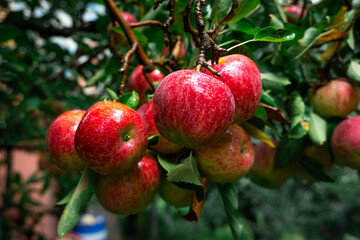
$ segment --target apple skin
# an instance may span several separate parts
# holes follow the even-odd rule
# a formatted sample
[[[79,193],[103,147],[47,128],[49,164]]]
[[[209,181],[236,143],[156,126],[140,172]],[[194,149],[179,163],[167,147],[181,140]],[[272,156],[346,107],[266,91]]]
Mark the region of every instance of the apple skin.
[[[342,121],[339,125],[337,125],[332,135],[331,140],[331,146],[335,157],[335,161],[337,164],[347,166],[356,169],[360,169],[360,116],[356,116]]]
[[[144,210],[157,194],[160,181],[160,174],[158,165],[155,158],[150,153],[146,153],[133,169],[126,173],[118,175],[103,175],[99,176],[95,189],[96,195],[99,201],[104,208],[109,211],[116,214],[135,214]]]
[[[235,110],[234,123],[240,124],[251,118],[255,113],[259,105],[262,91],[262,82],[259,70],[254,62],[249,58],[240,54],[234,54],[219,58],[219,64],[211,66],[217,71],[222,74],[223,77],[219,77],[211,74],[207,69],[203,68],[202,71],[207,74],[211,75],[223,82],[231,89],[235,100]]]
[[[233,182],[236,181],[248,173],[253,164],[255,152],[254,147],[249,136],[244,129],[239,126],[234,124],[229,127],[227,131],[223,134],[219,140],[210,146],[200,151],[195,151],[194,154],[197,158],[200,172],[202,176],[206,178],[210,181],[221,183]]]
[[[146,91],[151,89],[142,71],[144,66],[140,65],[133,70],[133,71],[130,75],[128,81],[128,86],[130,91],[136,91],[139,95],[139,105],[141,105],[148,102],[145,97],[145,95]],[[147,74],[154,84],[155,83],[161,81],[164,77],[161,72],[157,69],[155,69],[151,72]]]
[[[255,147],[255,158],[253,166],[250,171],[249,174],[250,179],[256,184],[263,187],[268,188],[278,188],[288,180],[293,174],[295,170],[296,165],[294,163],[291,163],[285,167],[275,171],[274,167],[276,148],[272,148],[265,143],[260,141]],[[277,141],[271,141],[277,146]]]
[[[166,76],[160,83],[156,89],[153,100],[153,114],[156,127],[162,136],[163,136],[171,142],[194,149],[201,149],[212,144],[225,132],[232,122],[234,117],[235,107],[234,98],[230,90],[225,84],[209,75],[193,70],[178,70]]]
[[[291,16],[287,16],[287,18],[288,22],[293,23],[297,23],[301,16],[302,8],[304,8],[300,5],[291,5],[283,7],[283,11],[290,14],[291,15],[297,18],[298,19],[295,19],[292,17]],[[305,19],[307,12],[307,8],[305,8],[303,16],[301,20]]]
[[[128,46],[128,43],[125,35],[121,33],[115,32],[114,33],[111,37],[113,37],[113,40],[116,46],[120,46],[124,47]],[[131,13],[127,12],[121,12],[122,17],[124,18],[126,22],[130,24],[133,23],[137,23],[137,21],[136,19]],[[112,31],[113,25],[111,22],[108,26],[107,31],[109,36],[110,36]],[[115,22],[115,26],[118,27],[121,25],[117,22]]]
[[[192,190],[181,188],[169,181],[164,177],[163,177],[160,183],[159,192],[159,194],[165,202],[177,208],[184,207],[189,207],[192,202],[192,197],[194,193],[194,190]]]
[[[100,174],[119,174],[128,171],[135,166],[145,153],[147,146],[147,132],[145,124],[141,117],[132,109],[121,103],[113,101],[103,101],[95,104],[88,109],[79,125],[75,135],[75,143],[76,151],[83,160],[91,169]]]
[[[184,147],[174,143],[170,142],[160,134],[155,125],[154,119],[153,116],[153,99],[151,99],[150,102],[145,104],[140,107],[137,111],[139,114],[143,119],[146,125],[148,134],[148,137],[156,135],[160,136],[159,137],[158,143],[154,145],[149,146],[149,148],[163,155],[175,154],[180,152]]]
[[[357,108],[360,98],[360,92],[358,87],[353,84],[349,83],[346,78],[339,78],[330,81],[330,82],[314,91],[310,92],[311,103],[314,110],[316,112],[321,116],[326,118],[329,117],[339,117],[344,118]]]
[[[80,110],[72,110],[64,113],[57,117],[51,124],[49,128],[45,139],[47,150],[52,160],[60,167],[65,170],[70,172],[74,172],[81,171],[85,166],[85,164],[78,155],[75,149],[75,134],[79,124],[83,117],[86,111]]]

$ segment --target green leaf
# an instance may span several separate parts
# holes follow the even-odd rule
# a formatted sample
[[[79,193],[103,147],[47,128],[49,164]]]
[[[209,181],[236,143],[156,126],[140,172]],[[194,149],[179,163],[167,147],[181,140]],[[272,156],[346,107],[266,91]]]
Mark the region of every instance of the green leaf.
[[[354,27],[351,27],[349,31],[349,33],[346,41],[349,47],[354,51],[355,49],[355,40],[354,31]]]
[[[62,199],[55,204],[58,205],[62,205],[66,204],[70,201],[72,196],[76,189],[76,187],[71,191]]]
[[[133,109],[136,110],[139,102],[139,97],[137,93],[138,92],[133,91],[130,93],[126,93],[120,96],[118,99],[119,102],[124,104]]]
[[[159,135],[153,135],[154,136],[150,136],[148,139],[148,146],[155,145],[159,142]]]
[[[359,81],[360,81],[360,63],[359,65],[358,60],[351,60],[351,62],[348,68],[347,73],[348,77],[354,80]]]
[[[198,170],[197,164],[197,160],[191,153],[190,156],[181,163],[176,165],[177,166],[173,168],[168,172],[167,177],[168,180],[175,183],[184,183],[193,185],[195,189],[198,202],[202,201],[204,197],[204,189],[202,184],[200,181],[200,174]]]
[[[105,90],[111,100],[116,101],[118,98],[118,96],[116,92],[109,88],[105,88]]]
[[[157,155],[157,158],[159,163],[162,168],[168,172],[170,171],[178,165],[175,163],[170,162],[166,160],[163,156],[159,155]]]
[[[326,140],[327,124],[325,120],[318,115],[312,111],[311,111],[310,115],[309,128],[309,134],[310,138],[315,144],[322,145]]]
[[[283,42],[293,40],[295,37],[295,33],[292,32],[287,29],[283,28],[278,28],[271,26],[264,28],[257,32],[254,38],[255,41],[259,41],[278,42]]]
[[[5,42],[11,39],[13,39],[23,34],[23,31],[15,27],[7,25],[0,25],[0,32],[3,34],[0,34],[0,43]]]
[[[254,116],[264,121],[267,120],[267,114],[263,106],[259,105],[259,106],[256,111]]]
[[[141,43],[146,44],[148,43],[148,38],[141,32],[135,29],[133,29],[133,33],[134,33],[136,37]],[[113,27],[113,31],[114,31],[120,34],[125,34],[123,30],[120,26],[116,26],[118,27]]]
[[[95,85],[99,80],[100,79],[104,77],[105,75],[105,70],[103,69],[101,69],[97,71],[87,82],[85,87],[87,87]]]
[[[232,0],[215,0],[215,2],[212,7],[211,15],[211,19],[213,20],[215,24],[218,24],[227,14],[230,10],[232,5]]]
[[[218,191],[219,191],[224,209],[227,216],[228,222],[232,232],[233,238],[234,239],[243,239],[242,234],[243,236],[243,228],[242,219],[238,210],[238,200],[237,189],[235,183],[231,183],[221,184],[217,184]]]
[[[238,0],[239,7],[235,10],[235,17],[231,19],[231,20],[226,23],[231,24],[237,23],[240,20],[245,17],[259,5],[260,0]]]
[[[297,125],[292,128],[289,134],[289,139],[298,139],[303,137],[308,133],[308,129],[304,128],[304,126],[299,122]]]
[[[291,84],[288,77],[285,76],[272,73],[261,73],[261,76],[263,84],[263,88],[267,90],[270,90],[275,93],[280,93],[284,91],[286,86]]]
[[[238,23],[235,28],[231,28],[228,30],[239,32],[243,32],[247,34],[254,35],[262,29],[258,27],[255,27],[250,23],[247,21],[242,21]]]
[[[71,231],[78,221],[80,212],[87,204],[94,192],[94,188],[96,179],[98,175],[86,167],[84,170],[76,188],[64,210],[58,224],[58,234],[60,238],[64,236]]]
[[[305,112],[305,104],[303,100],[298,91],[293,91],[290,96],[289,109],[290,118],[291,124],[291,129],[292,129],[297,125],[299,124],[303,117]]]
[[[306,172],[307,172],[312,176],[318,180],[326,182],[334,182],[334,180],[328,175],[326,173],[323,168],[321,164],[310,158],[304,156],[304,157],[299,160],[300,164],[302,165]]]
[[[283,135],[277,146],[275,156],[275,160],[274,169],[280,169],[286,166],[291,162],[299,155],[302,150],[303,144],[303,138],[298,139],[289,137],[289,133]]]

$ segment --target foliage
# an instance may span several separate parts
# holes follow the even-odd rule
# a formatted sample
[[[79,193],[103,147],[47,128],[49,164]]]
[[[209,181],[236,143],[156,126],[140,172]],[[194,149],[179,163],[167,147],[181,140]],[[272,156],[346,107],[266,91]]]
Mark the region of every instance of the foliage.
[[[63,112],[72,109],[86,109],[104,97],[125,103],[135,109],[138,103],[138,96],[134,93],[118,94],[125,75],[143,61],[137,56],[129,56],[128,62],[119,60],[129,51],[129,46],[119,46],[113,50],[107,29],[112,19],[103,2],[98,0],[78,1],[61,0],[54,2],[35,0],[31,1],[1,1],[0,31],[7,34],[0,34],[0,147],[8,149],[23,147],[45,151],[44,140],[48,126],[54,118]],[[219,27],[219,31],[214,39],[217,45],[231,50],[228,54],[240,53],[248,56],[255,61],[262,73],[263,85],[262,104],[254,117],[243,125],[256,143],[259,139],[272,145],[270,139],[277,139],[279,143],[276,154],[276,167],[281,168],[296,161],[306,143],[329,144],[329,133],[342,119],[324,119],[312,110],[308,95],[310,91],[337,77],[347,77],[359,84],[359,37],[359,1],[298,1],[308,7],[306,18],[293,20],[281,9],[289,2],[274,0],[262,0],[236,1],[239,5],[232,18],[226,19],[232,8],[232,1],[209,0],[202,11],[207,31]],[[259,239],[286,239],[286,234],[298,234],[299,238],[322,239],[321,234],[301,225],[321,227],[320,222],[325,221],[326,230],[325,239],[331,239],[331,234],[343,239],[346,232],[359,237],[360,232],[344,224],[351,211],[358,208],[358,203],[349,201],[351,194],[341,187],[346,178],[355,178],[352,172],[338,170],[332,173],[335,183],[331,185],[312,185],[298,181],[291,181],[286,187],[274,192],[258,188],[243,178],[237,185],[239,192],[239,212],[247,218],[240,221],[241,216],[234,212],[238,204],[224,207],[233,228],[239,221],[249,226]],[[160,70],[165,74],[170,72],[165,63],[175,60],[177,69],[195,68],[200,50],[193,45],[195,40],[187,30],[183,20],[186,5],[186,1],[175,1],[174,22],[169,28],[173,41],[178,36],[185,45],[185,56],[162,55],[162,50],[165,45],[163,31],[157,26],[146,26],[137,28],[134,33],[148,57],[156,62]],[[138,20],[157,20],[164,24],[168,17],[167,1],[157,1],[160,7],[153,9],[154,1],[141,0],[137,1],[122,1],[118,6],[119,10],[133,13]],[[190,157],[180,165],[168,167],[168,177],[175,182],[189,182],[197,187],[197,194],[201,185],[195,159]],[[303,165],[314,179],[327,182],[332,180],[322,167],[308,161]],[[331,198],[336,198],[335,203],[340,204],[343,211],[335,211],[334,215],[325,215],[326,210],[317,203],[326,200],[331,207]],[[231,201],[235,189],[227,190],[219,186],[223,202]],[[91,190],[75,209],[75,219],[91,195]],[[289,209],[286,213],[272,209],[278,207],[276,196],[284,198],[279,202]],[[294,222],[294,226],[282,226],[274,216],[287,219],[286,225]],[[188,16],[195,28],[194,7]],[[299,202],[290,206],[293,190]],[[288,220],[294,212],[300,216],[300,220]],[[360,222],[357,218],[351,218],[348,222],[355,225]],[[113,31],[124,33],[122,28],[114,26]],[[18,179],[8,178],[10,182],[21,184]],[[267,232],[265,226],[270,226],[277,230]],[[236,237],[242,226],[232,231]],[[58,178],[61,184],[68,184],[65,179]],[[127,69],[121,73],[117,71],[125,65]],[[206,60],[212,57],[210,52],[206,52]],[[221,226],[214,223],[208,223],[213,228]],[[310,206],[300,205],[307,200]],[[71,187],[65,186],[66,194]],[[3,198],[8,199],[7,190]],[[344,205],[341,201],[347,201],[348,205]],[[70,204],[66,208],[75,207]],[[78,181],[78,176],[72,175]]]

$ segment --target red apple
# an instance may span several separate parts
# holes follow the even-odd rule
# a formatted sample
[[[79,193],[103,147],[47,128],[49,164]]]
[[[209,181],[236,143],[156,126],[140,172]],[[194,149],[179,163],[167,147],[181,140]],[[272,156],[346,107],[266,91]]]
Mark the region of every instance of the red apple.
[[[160,134],[155,125],[153,115],[153,101],[151,98],[150,102],[145,104],[140,107],[137,111],[139,114],[143,119],[146,125],[148,133],[148,137],[152,136],[157,135],[159,136],[159,140],[157,144],[149,146],[149,148],[163,155],[167,155],[172,154],[179,153],[184,147],[174,143],[170,142]]]
[[[302,10],[303,7],[300,5],[291,5],[283,7],[283,11],[289,14],[287,17],[288,22],[293,23],[297,23],[301,16]],[[307,12],[307,8],[305,8],[304,13],[301,20],[305,19]],[[293,18],[296,17],[297,19]]]
[[[178,70],[166,76],[159,84],[155,92],[153,102],[153,114],[156,127],[162,136],[166,138],[171,142],[191,148],[196,149],[201,149],[212,144],[225,132],[232,122],[235,110],[234,98],[230,90],[225,84],[209,75],[193,70]]]
[[[343,78],[339,78],[330,81],[330,82],[311,93],[311,104],[315,112],[316,112],[323,117],[339,117],[344,118],[357,108],[360,98],[360,93],[359,88],[355,85],[350,83],[347,79]]]
[[[195,190],[192,190],[181,188],[169,181],[164,177],[161,181],[160,184],[159,190],[159,194],[165,202],[177,208],[190,206],[191,202],[192,202],[192,198],[194,191]]]
[[[75,147],[75,133],[77,129],[79,124],[85,113],[85,111],[81,110],[72,110],[64,113],[59,116],[53,121],[48,130],[46,137],[46,146],[52,160],[62,168],[67,171],[74,172],[82,170],[85,166],[85,163],[81,159],[76,152]]]
[[[96,195],[99,201],[104,208],[109,211],[118,214],[133,214],[138,213],[145,209],[155,196],[158,190],[160,180],[159,169],[155,158],[147,152],[138,164],[127,173],[116,175],[105,175],[99,176],[96,186]]]
[[[124,34],[116,32],[114,32],[113,36],[112,34],[113,40],[116,46],[121,46],[125,47],[128,46],[128,43],[126,38]],[[127,12],[121,12],[122,17],[124,18],[126,22],[130,24],[133,23],[137,23],[137,21],[136,19],[131,13]],[[113,25],[111,22],[108,26],[107,33],[108,31],[108,35],[110,35],[112,31]],[[118,27],[121,25],[117,22],[115,22],[115,26]]]
[[[136,91],[139,95],[139,105],[141,105],[147,102],[148,102],[145,97],[146,90],[150,90],[150,86],[147,81],[142,71],[144,66],[140,65],[139,64],[133,71],[130,75],[128,81],[128,86],[130,91]],[[154,83],[161,81],[164,77],[161,72],[157,69],[155,69],[151,72],[146,74],[148,75],[148,76],[152,81]]]
[[[253,166],[249,172],[249,176],[252,181],[258,185],[268,188],[276,188],[280,186],[284,183],[293,175],[295,168],[295,164],[291,163],[285,167],[277,170],[274,170],[275,157],[276,149],[271,147],[263,142],[259,142],[255,147],[255,158]],[[277,145],[277,141],[273,141],[274,144]]]
[[[221,137],[219,140],[210,146],[200,151],[195,151],[195,155],[198,160],[199,169],[201,174],[210,181],[222,183],[232,182],[236,181],[248,173],[254,161],[254,147],[249,136],[244,129],[237,125],[231,125],[225,133]]]
[[[76,151],[86,164],[93,170],[101,174],[119,174],[128,171],[133,168],[145,153],[147,146],[147,133],[145,124],[141,117],[132,109],[121,103],[113,101],[103,101],[95,104],[88,109],[78,127],[75,137],[75,141]]]
[[[242,123],[251,118],[255,113],[259,105],[262,91],[262,82],[259,69],[251,59],[243,55],[237,54],[233,54],[225,57],[221,57],[218,64],[211,66],[217,71],[222,74],[222,77],[217,77],[204,68],[202,71],[218,79],[226,84],[232,91],[235,101],[235,108],[234,123]]]
[[[335,129],[332,135],[331,141],[331,145],[335,158],[336,163],[356,169],[360,169],[360,115],[355,117],[349,118],[341,122]]]

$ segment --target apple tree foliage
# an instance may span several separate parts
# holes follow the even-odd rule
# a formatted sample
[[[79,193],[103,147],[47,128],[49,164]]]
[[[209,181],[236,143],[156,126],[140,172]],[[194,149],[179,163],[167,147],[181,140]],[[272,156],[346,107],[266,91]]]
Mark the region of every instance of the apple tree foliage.
[[[171,22],[166,27],[155,24],[136,27],[131,30],[144,52],[141,56],[129,52],[130,46],[114,46],[109,37],[108,24],[115,19],[108,2],[99,0],[61,1],[32,0],[28,1],[1,1],[0,10],[0,148],[9,150],[20,148],[45,152],[44,141],[47,129],[53,119],[64,111],[77,108],[86,109],[99,100],[106,98],[119,101],[135,109],[138,104],[136,92],[120,91],[124,78],[140,63],[144,64],[144,55],[153,61],[164,75],[175,69],[193,69],[196,65],[200,51],[184,19],[188,3],[201,1],[153,1],[146,0],[115,2],[119,10],[131,12],[139,22],[155,20],[159,23]],[[275,168],[279,169],[298,161],[314,180],[335,183],[344,176],[335,171],[330,173],[311,159],[299,159],[305,145],[311,142],[320,145],[326,145],[331,154],[329,141],[333,130],[342,119],[336,118],[325,119],[312,110],[309,97],[309,90],[333,78],[346,77],[359,84],[360,74],[359,24],[360,0],[338,1],[325,0],[315,1],[245,0],[208,0],[202,8],[202,17],[207,31],[216,30],[212,37],[217,46],[228,49],[228,54],[240,53],[249,56],[260,68],[263,84],[261,103],[254,117],[242,125],[255,142],[262,141],[271,144],[271,138],[279,141],[275,157]],[[72,192],[69,180],[58,178],[68,195],[58,204],[67,204],[62,214],[58,228],[59,235],[63,236],[77,223],[80,210],[86,206],[92,195],[96,174],[86,168],[80,176],[74,176],[80,182]],[[238,182],[217,186],[224,211],[234,239],[246,239],[244,217],[249,215],[241,210],[245,209],[239,190],[250,192],[248,184],[241,184],[249,179],[245,177]],[[187,152],[188,158],[180,165],[174,166],[167,163],[159,156],[158,160],[163,169],[168,172],[168,179],[180,185],[192,186],[196,191],[197,200],[207,202],[206,191],[211,195],[213,186],[202,183],[197,169],[196,158]],[[184,44],[186,56],[162,55],[166,37],[174,40],[178,37]],[[283,11],[282,6],[296,3],[308,11],[302,20]],[[193,6],[187,16],[191,26],[196,30],[196,20]],[[113,31],[126,35],[126,30],[120,27],[113,27]],[[196,213],[195,221],[202,217],[200,208]],[[0,163],[11,166],[11,160],[7,159]],[[205,54],[206,61],[211,58],[211,50]],[[156,143],[156,137],[151,137],[148,144]],[[251,229],[258,234],[263,233],[255,227]],[[266,193],[253,196],[269,197]],[[7,182],[17,180],[7,176]],[[261,217],[251,221],[261,223]],[[129,58],[125,61],[121,61],[126,54]],[[351,115],[360,114],[358,110]],[[3,198],[10,198],[5,193]],[[265,199],[262,204],[267,204]]]

